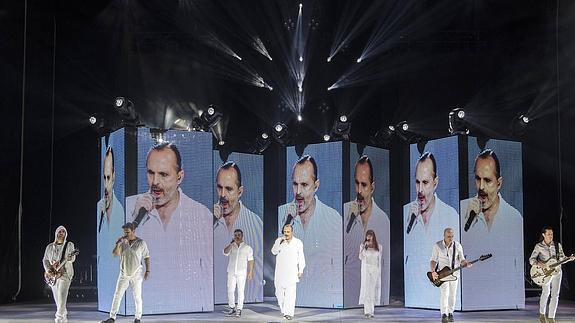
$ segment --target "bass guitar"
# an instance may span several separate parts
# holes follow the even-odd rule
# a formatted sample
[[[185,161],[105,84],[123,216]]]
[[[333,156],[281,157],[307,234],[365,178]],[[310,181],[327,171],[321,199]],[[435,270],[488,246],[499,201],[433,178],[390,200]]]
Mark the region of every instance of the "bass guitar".
[[[533,282],[540,286],[545,285],[549,283],[553,277],[560,273],[561,269],[561,265],[571,261],[575,260],[573,253],[570,257],[565,257],[559,261],[555,258],[551,258],[544,262],[546,266],[541,266],[537,264],[533,265],[530,270],[530,275]]]
[[[68,258],[71,257],[76,256],[80,253],[79,249],[76,249],[71,252],[69,256],[64,258],[64,259],[61,263],[57,261],[49,268],[47,272],[44,273],[44,279],[47,285],[54,286],[59,278],[61,278],[65,271],[64,265],[68,262]]]
[[[430,281],[434,286],[439,287],[445,282],[450,281],[454,281],[458,279],[452,274],[466,267],[459,267],[452,269],[446,266],[438,272],[438,278],[434,280],[431,271],[427,272],[427,276]],[[492,254],[486,254],[472,261],[468,262],[468,264],[472,264],[477,262],[486,260],[492,257]]]

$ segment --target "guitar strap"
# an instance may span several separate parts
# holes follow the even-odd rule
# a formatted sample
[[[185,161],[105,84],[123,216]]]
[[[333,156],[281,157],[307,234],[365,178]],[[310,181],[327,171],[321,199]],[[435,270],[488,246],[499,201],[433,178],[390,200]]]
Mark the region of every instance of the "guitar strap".
[[[452,256],[451,269],[454,269],[455,261],[455,243],[457,242],[453,241],[453,247]]]
[[[558,262],[560,257],[559,254],[559,249],[558,244],[555,240],[554,242],[555,250],[556,254],[555,257],[556,255],[556,259]]]
[[[59,263],[61,264],[63,261],[65,256],[68,243],[68,241],[66,241],[63,247],[60,260]]]

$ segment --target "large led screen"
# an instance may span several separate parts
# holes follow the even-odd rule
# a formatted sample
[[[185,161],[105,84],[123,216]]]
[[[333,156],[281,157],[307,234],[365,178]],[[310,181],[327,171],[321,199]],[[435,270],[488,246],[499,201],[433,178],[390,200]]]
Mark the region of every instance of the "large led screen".
[[[137,174],[137,194],[126,197],[126,220],[140,222],[135,234],[146,241],[150,252],[151,274],[149,279],[143,283],[143,314],[213,311],[213,215],[211,209],[213,204],[212,151],[212,137],[210,133],[179,131],[166,131],[161,138],[152,139],[148,129],[139,128],[137,135]],[[129,315],[134,312],[133,297],[128,297],[126,303],[126,311]]]
[[[459,214],[457,210],[459,205],[459,172],[458,137],[450,137],[428,141],[430,142],[410,145],[410,201],[403,206],[404,262],[404,275],[405,307],[411,307],[439,309],[440,289],[431,284],[426,275],[430,268],[430,262],[433,246],[437,242],[442,240],[444,231],[448,227],[453,229],[455,240],[459,240]],[[455,309],[461,309],[461,284],[458,284],[458,289]],[[463,244],[464,252],[468,253],[467,245]]]
[[[125,190],[124,181],[125,170],[124,159],[125,146],[124,141],[124,128],[110,134],[107,141],[103,136],[101,140],[101,167],[100,171],[101,177],[101,198],[97,204],[96,224],[97,258],[98,304],[98,310],[108,312],[111,306],[119,270],[119,259],[112,256],[112,251],[118,238],[123,236],[122,226],[124,222],[124,194]],[[123,299],[120,308],[126,307]]]
[[[342,202],[342,142],[333,142],[292,147],[287,148],[286,203],[278,207],[278,234],[281,235],[283,225],[290,222],[293,226],[294,236],[302,241],[306,262],[306,266],[302,277],[297,285],[296,306],[339,308],[343,307],[342,218],[341,214]]]
[[[469,197],[461,202],[460,208],[461,220],[461,241],[468,258],[477,258],[483,254],[493,254],[492,258],[480,263],[462,273],[463,303],[463,310],[506,309],[525,308],[524,276],[523,226],[522,153],[521,143],[499,140],[480,141],[476,138],[468,137],[468,183]]]
[[[253,279],[246,281],[244,303],[263,302],[263,296],[263,156],[238,153],[233,153],[226,155],[214,150],[213,158],[214,162],[213,169],[215,187],[214,194],[214,220],[213,224],[214,242],[214,297],[217,304],[228,304],[227,287],[227,279],[228,257],[223,254],[224,248],[229,245],[233,238],[234,231],[238,229],[242,230],[245,243],[253,249],[254,263]]]
[[[373,230],[378,244],[382,246],[380,265],[381,277],[375,291],[379,297],[379,301],[376,305],[389,305],[390,265],[390,218],[389,152],[383,149],[350,143],[349,157],[350,179],[349,195],[343,207],[343,229],[344,255],[343,259],[344,267],[344,288],[345,308],[358,306],[361,288],[361,262],[359,258],[360,245],[365,242],[367,230]]]

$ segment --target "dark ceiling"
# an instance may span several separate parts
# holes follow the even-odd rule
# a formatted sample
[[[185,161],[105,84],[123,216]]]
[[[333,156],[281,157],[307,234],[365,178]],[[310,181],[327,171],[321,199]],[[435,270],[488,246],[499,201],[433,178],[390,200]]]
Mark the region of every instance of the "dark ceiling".
[[[230,145],[240,147],[280,121],[287,124],[295,142],[318,142],[339,114],[346,114],[352,123],[351,139],[365,142],[380,128],[406,120],[413,130],[431,137],[447,136],[447,114],[453,107],[464,106],[478,129],[494,137],[509,137],[509,123],[518,114],[527,112],[534,117],[553,106],[541,99],[556,80],[556,5],[554,1],[528,0],[505,1],[415,0],[389,1],[302,1],[302,16],[298,19],[299,1],[276,0],[272,1],[155,0],[77,1],[62,0],[47,4],[36,3],[36,17],[49,17],[43,42],[55,44],[55,109],[67,119],[56,122],[66,135],[85,125],[88,115],[115,116],[113,101],[117,95],[132,99],[144,125],[155,128],[169,128],[176,118],[191,119],[195,113],[213,103],[224,113],[223,134]],[[258,76],[273,87],[273,91],[253,85]],[[255,49],[259,39],[273,60],[267,58]],[[305,72],[300,99],[297,87],[297,74]],[[325,61],[334,48],[341,48],[330,62]],[[370,54],[360,64],[355,61],[366,51]],[[337,81],[344,86],[330,91],[326,90]],[[296,120],[299,108],[304,119],[301,123]]]

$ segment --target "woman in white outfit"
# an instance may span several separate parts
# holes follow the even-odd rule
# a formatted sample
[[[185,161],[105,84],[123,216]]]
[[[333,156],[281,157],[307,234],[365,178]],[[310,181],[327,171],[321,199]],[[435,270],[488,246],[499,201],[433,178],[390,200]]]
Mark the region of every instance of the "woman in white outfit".
[[[361,261],[361,285],[359,301],[359,305],[364,305],[364,312],[365,318],[370,318],[374,317],[374,306],[380,303],[381,291],[381,279],[382,257],[382,246],[377,241],[376,236],[373,230],[367,230],[365,240],[360,247],[359,257]]]

